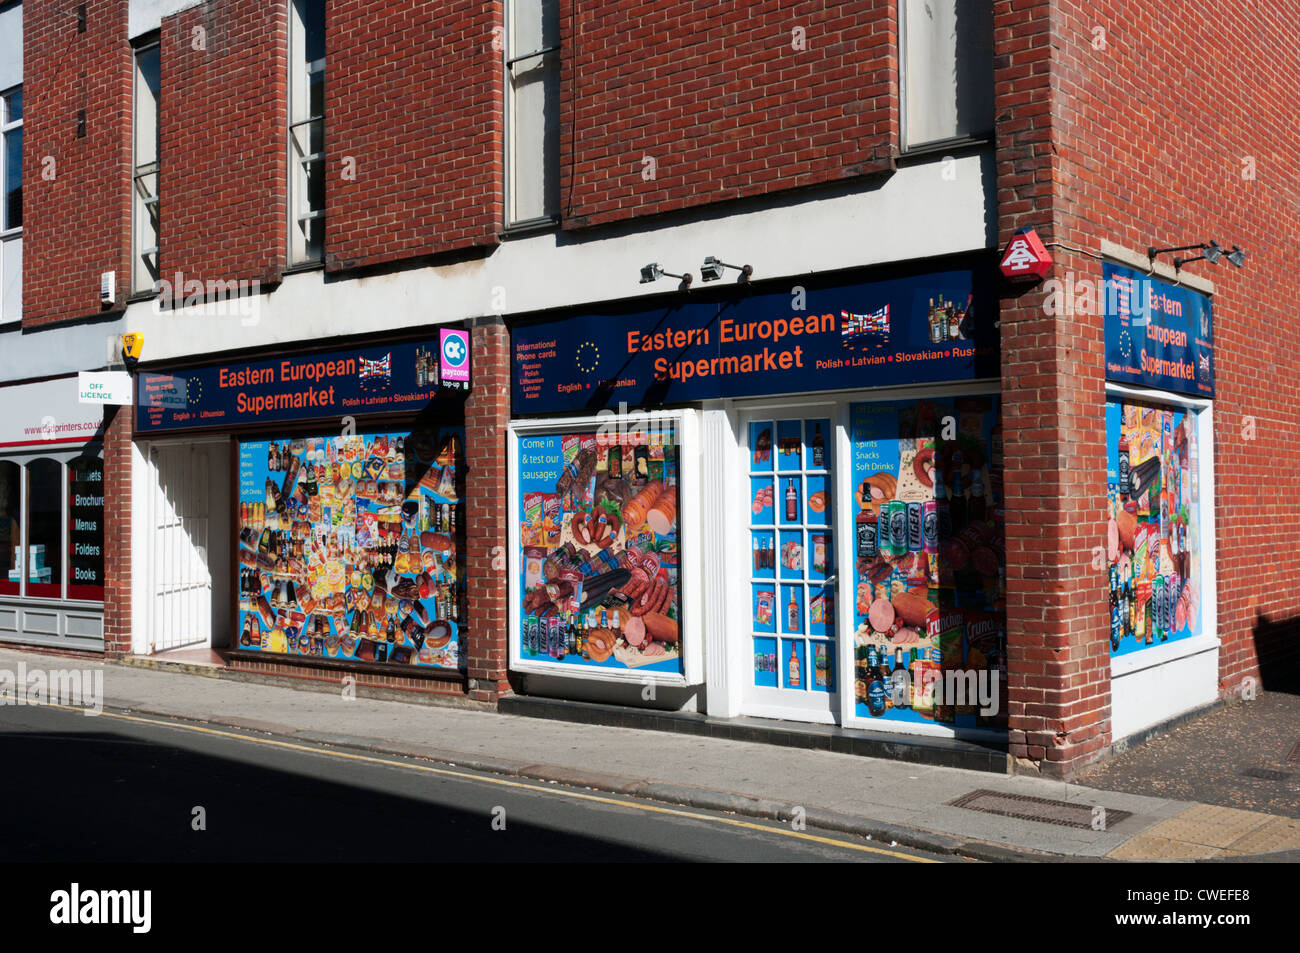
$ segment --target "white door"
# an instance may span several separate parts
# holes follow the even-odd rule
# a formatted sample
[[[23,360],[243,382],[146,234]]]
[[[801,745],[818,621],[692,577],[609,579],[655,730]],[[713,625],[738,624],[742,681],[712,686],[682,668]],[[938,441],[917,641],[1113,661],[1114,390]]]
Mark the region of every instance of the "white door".
[[[834,404],[783,405],[746,410],[740,414],[740,467],[746,478],[745,517],[749,530],[743,543],[747,567],[749,612],[740,614],[732,633],[745,647],[742,674],[746,714],[832,723],[838,718],[841,675],[837,670],[835,543],[833,537],[835,488],[836,408]]]
[[[153,536],[148,547],[151,599],[148,642],[152,653],[189,645],[207,645],[211,643],[213,579],[209,569],[211,524],[209,506],[214,449],[211,445],[187,443],[151,446],[149,455],[153,477],[148,526]]]

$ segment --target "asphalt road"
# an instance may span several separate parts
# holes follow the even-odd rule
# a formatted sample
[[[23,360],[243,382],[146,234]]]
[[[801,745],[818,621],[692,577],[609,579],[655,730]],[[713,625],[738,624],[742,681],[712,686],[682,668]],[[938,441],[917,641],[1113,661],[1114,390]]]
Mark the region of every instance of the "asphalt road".
[[[680,861],[909,863],[951,859],[829,832],[790,830],[788,825],[470,771],[429,762],[321,746],[152,717],[105,713],[97,718],[53,707],[0,707],[0,762],[5,780],[0,798],[0,842],[4,861],[298,861],[375,862]],[[200,815],[206,829],[194,829]]]

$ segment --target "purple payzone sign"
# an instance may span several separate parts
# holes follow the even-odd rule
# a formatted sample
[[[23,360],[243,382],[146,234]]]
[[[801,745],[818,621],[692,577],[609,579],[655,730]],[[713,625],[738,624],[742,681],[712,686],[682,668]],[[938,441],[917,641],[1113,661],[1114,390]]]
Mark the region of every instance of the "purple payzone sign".
[[[470,383],[470,352],[468,331],[449,329],[440,329],[440,365],[442,382],[459,382]]]

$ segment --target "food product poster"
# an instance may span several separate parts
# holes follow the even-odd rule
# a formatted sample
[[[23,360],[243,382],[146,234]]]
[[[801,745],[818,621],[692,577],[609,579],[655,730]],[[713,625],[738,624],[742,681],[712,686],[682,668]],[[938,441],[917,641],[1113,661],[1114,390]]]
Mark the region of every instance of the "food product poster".
[[[662,433],[628,432],[612,429],[517,435],[521,613],[517,659],[522,661],[548,663],[560,668],[683,674],[679,564],[679,447]]]
[[[1198,452],[1195,415],[1184,411],[1128,401],[1108,401],[1106,411],[1108,467],[1108,525],[1107,542],[1111,656],[1130,654],[1159,644],[1199,635],[1201,626]]]
[[[463,618],[463,547],[462,466],[463,428],[453,427],[430,431],[302,437],[241,442],[239,449],[239,500],[240,650],[356,662],[454,669],[465,667],[458,627]]]
[[[829,417],[775,417],[749,421],[747,438],[750,509],[750,554],[751,624],[754,656],[753,677],[755,687],[829,693],[836,691],[835,642],[833,475],[834,428]]]
[[[1005,555],[1002,531],[1002,443],[998,396],[974,396],[850,405],[854,555],[854,714],[894,721],[942,723],[960,727],[1005,728],[1007,722],[1005,644]]]

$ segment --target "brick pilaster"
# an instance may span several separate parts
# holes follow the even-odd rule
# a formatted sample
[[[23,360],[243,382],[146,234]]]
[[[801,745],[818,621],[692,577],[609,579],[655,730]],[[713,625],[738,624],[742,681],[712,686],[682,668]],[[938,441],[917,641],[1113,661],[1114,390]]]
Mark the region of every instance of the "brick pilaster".
[[[468,615],[466,639],[468,654],[468,678],[478,686],[470,690],[471,698],[490,701],[507,691],[507,613],[508,609],[507,550],[507,473],[505,428],[510,416],[509,359],[509,333],[500,318],[483,318],[472,329],[473,386],[465,406],[467,477],[467,501],[466,514]]]
[[[131,563],[133,407],[114,407],[107,409],[104,444],[104,484],[105,604],[104,631],[105,653],[110,656],[129,655],[132,645],[132,592]]]

